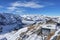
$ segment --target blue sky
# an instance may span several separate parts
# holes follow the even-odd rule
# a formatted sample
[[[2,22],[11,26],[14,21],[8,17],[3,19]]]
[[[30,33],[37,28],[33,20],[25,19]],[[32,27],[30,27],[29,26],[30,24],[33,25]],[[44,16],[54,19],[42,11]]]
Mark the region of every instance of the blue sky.
[[[6,13],[10,13],[23,14],[38,14],[45,15],[56,16],[60,16],[60,0],[0,0],[0,11],[1,13],[5,12]]]

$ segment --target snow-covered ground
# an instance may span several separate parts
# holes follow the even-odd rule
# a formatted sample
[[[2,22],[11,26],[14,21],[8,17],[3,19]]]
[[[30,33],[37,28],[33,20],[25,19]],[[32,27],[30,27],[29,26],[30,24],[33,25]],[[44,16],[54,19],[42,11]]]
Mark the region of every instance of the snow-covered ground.
[[[27,31],[27,27],[25,28],[23,28],[16,32],[14,35],[10,36],[11,37],[7,39],[9,40],[16,40],[17,36],[18,38],[19,36],[22,32],[26,32]]]
[[[22,20],[23,23],[29,25],[35,23],[35,21],[30,21]]]

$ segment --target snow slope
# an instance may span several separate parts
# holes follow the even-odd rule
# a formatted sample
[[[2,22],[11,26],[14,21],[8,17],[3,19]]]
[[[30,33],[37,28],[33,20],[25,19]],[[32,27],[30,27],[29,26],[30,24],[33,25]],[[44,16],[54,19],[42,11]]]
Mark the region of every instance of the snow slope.
[[[18,32],[17,32],[9,38],[6,39],[10,40],[16,40],[17,36],[18,38],[19,36],[22,32],[26,32],[27,31],[27,27],[25,28],[21,28],[23,29],[18,30]]]

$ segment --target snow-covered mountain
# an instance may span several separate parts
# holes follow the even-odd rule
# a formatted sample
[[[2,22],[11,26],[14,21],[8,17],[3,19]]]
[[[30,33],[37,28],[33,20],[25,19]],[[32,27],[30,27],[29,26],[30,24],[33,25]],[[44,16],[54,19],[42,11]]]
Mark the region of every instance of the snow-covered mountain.
[[[0,13],[0,34],[4,34],[9,32],[13,30],[17,30],[21,28],[22,28],[22,24],[21,17],[14,14],[2,13]]]
[[[56,24],[54,22],[46,24],[43,23],[43,24],[40,24],[40,22],[37,22],[37,23],[21,29],[17,31],[12,37],[8,38],[8,40],[57,40],[60,39],[60,37],[58,38],[59,35],[60,35],[60,28],[59,29],[57,29],[58,25],[56,26]],[[52,23],[54,23],[53,25]],[[59,33],[59,34],[58,33]],[[57,36],[57,37],[56,36]],[[55,37],[56,37],[56,38]]]
[[[0,13],[0,40],[56,40],[60,39],[60,17],[54,17],[41,15],[19,15],[7,13]],[[58,33],[59,33],[59,34],[58,35]],[[56,36],[56,34],[57,34],[57,35]],[[55,37],[56,37],[56,38],[55,39]]]

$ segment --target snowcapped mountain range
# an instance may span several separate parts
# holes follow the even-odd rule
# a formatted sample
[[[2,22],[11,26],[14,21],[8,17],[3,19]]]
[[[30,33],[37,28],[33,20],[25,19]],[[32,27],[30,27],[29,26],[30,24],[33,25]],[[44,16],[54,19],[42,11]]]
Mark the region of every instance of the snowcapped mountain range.
[[[11,13],[0,13],[0,40],[59,40],[60,39],[60,17],[51,17],[51,16],[44,16],[44,15],[16,15],[16,14],[11,14]],[[58,34],[59,33],[59,34]],[[58,36],[59,35],[59,36]]]

